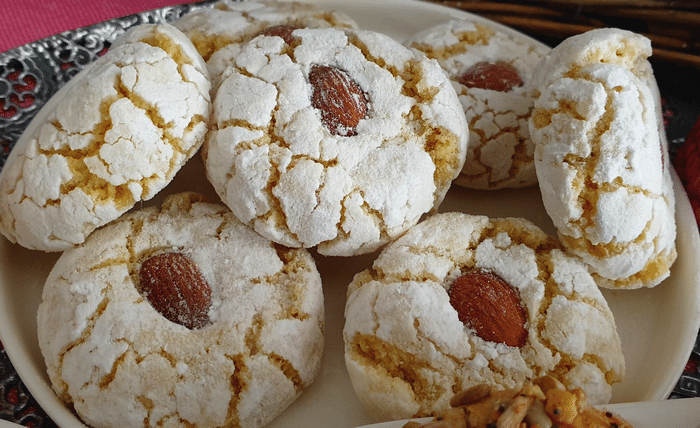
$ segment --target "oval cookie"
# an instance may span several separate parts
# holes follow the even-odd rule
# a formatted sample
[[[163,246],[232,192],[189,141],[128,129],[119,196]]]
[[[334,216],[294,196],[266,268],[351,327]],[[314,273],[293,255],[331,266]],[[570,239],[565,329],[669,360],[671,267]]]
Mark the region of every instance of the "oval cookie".
[[[555,377],[568,388],[583,388],[592,403],[604,403],[611,399],[611,384],[623,378],[625,366],[614,318],[598,287],[580,260],[565,253],[557,242],[528,221],[514,218],[496,219],[459,213],[435,214],[414,227],[404,235],[384,248],[371,268],[357,274],[349,286],[344,333],[346,363],[353,386],[359,398],[374,416],[383,420],[425,416],[450,409],[449,403],[454,393],[484,383],[496,389],[516,388],[537,377],[547,375]]]
[[[285,248],[271,243],[235,219],[225,206],[202,202],[193,193],[170,196],[161,207],[138,210],[95,232],[84,244],[61,255],[46,282],[38,312],[38,338],[54,391],[87,425],[123,427],[216,427],[221,426],[262,427],[294,401],[319,371],[323,342],[323,299],[321,281],[314,262],[307,250]],[[188,326],[164,317],[154,303],[171,292],[165,292],[167,271],[173,271],[182,284],[195,277],[211,290],[203,324]],[[182,315],[184,299],[191,309],[195,300],[206,300],[200,286],[185,295],[195,297],[172,299],[172,305]],[[159,268],[152,266],[154,259],[163,256]],[[153,280],[161,286],[143,291]]]
[[[529,136],[528,119],[532,111],[534,99],[527,85],[537,62],[548,52],[548,48],[523,35],[519,37],[504,32],[493,26],[468,20],[454,19],[422,31],[406,40],[404,44],[438,60],[456,88],[470,128],[470,143],[465,164],[454,184],[476,189],[514,188],[535,185],[537,181],[533,157],[534,145]]]
[[[531,135],[536,145],[536,164],[544,205],[568,251],[581,257],[589,266],[600,286],[610,288],[634,288],[655,286],[668,276],[677,255],[675,245],[676,232],[674,195],[666,140],[661,118],[660,96],[647,58],[651,53],[651,44],[645,37],[624,30],[605,29],[593,31],[567,39],[558,46],[539,64],[532,83],[540,93],[530,120]]]
[[[316,247],[324,255],[354,255],[373,251],[398,236],[439,205],[464,161],[468,136],[467,124],[454,90],[436,61],[417,56],[387,36],[369,31],[329,29],[302,29],[294,31],[291,45],[277,36],[259,36],[244,46],[218,90],[214,100],[214,121],[203,151],[207,175],[217,192],[239,219],[273,241],[292,247]]]
[[[200,148],[206,134],[211,105],[209,95],[210,84],[205,64],[191,43],[180,31],[169,25],[143,25],[134,28],[119,38],[108,53],[84,69],[44,105],[17,142],[0,175],[0,230],[10,240],[28,248],[49,251],[62,251],[82,242],[94,229],[115,219],[139,202],[151,198],[167,185],[183,164]]]

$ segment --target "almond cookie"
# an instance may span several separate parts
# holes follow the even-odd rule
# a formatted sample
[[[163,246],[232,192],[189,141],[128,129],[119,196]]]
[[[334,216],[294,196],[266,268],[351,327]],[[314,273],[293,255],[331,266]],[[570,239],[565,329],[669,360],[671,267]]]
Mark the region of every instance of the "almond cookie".
[[[199,10],[188,14],[172,24],[185,33],[192,41],[202,56],[207,61],[212,78],[216,87],[222,74],[240,49],[240,45],[262,32],[289,36],[292,30],[298,28],[327,28],[332,27],[357,28],[355,21],[345,14],[337,11],[326,11],[313,4],[294,1],[261,0],[257,1],[236,1],[220,0],[212,8]]]
[[[455,184],[477,189],[517,188],[537,184],[537,179],[533,158],[534,144],[529,137],[528,120],[532,110],[534,99],[527,85],[537,63],[550,49],[523,35],[519,37],[482,23],[456,19],[429,28],[408,39],[404,44],[438,60],[456,88],[470,128],[470,143],[465,164]]]
[[[139,202],[150,199],[169,183],[178,170],[200,148],[207,130],[211,104],[209,94],[210,85],[205,63],[192,44],[180,31],[169,25],[144,25],[135,27],[118,39],[107,54],[85,68],[45,104],[20,138],[0,174],[0,230],[11,241],[31,249],[61,251],[82,243],[93,230],[117,218]]]
[[[599,285],[609,288],[634,288],[655,286],[668,276],[676,255],[675,203],[666,140],[661,118],[660,96],[647,58],[651,53],[650,41],[642,36],[618,29],[601,29],[575,36],[562,42],[538,66],[531,83],[540,93],[530,120],[531,135],[536,144],[536,166],[544,204],[557,229],[559,237],[568,251],[581,257],[589,266]]]
[[[397,237],[440,203],[462,166],[467,146],[468,128],[455,92],[436,61],[418,56],[387,36],[370,31],[329,29],[297,29],[290,45],[280,37],[262,35],[246,43],[215,95],[212,127],[203,150],[207,175],[219,195],[239,219],[273,241],[292,247],[317,247],[320,254],[346,256],[370,252]]]
[[[413,227],[404,235],[384,248],[370,269],[357,274],[349,286],[344,328],[345,360],[354,389],[370,413],[383,420],[428,416],[450,408],[450,400],[455,392],[480,384],[499,389],[520,387],[529,380],[546,375],[556,378],[569,389],[582,388],[594,404],[607,403],[611,397],[611,384],[622,379],[625,366],[614,318],[599,289],[581,261],[565,253],[559,243],[527,220],[514,218],[495,219],[459,213],[445,213],[435,215]]]
[[[89,425],[105,427],[259,427],[265,425],[294,401],[319,371],[323,344],[323,299],[320,276],[308,251],[301,249],[290,249],[275,245],[236,220],[225,206],[203,202],[198,195],[186,193],[168,197],[162,206],[135,211],[93,233],[83,245],[63,253],[47,279],[38,311],[38,337],[54,392]]]

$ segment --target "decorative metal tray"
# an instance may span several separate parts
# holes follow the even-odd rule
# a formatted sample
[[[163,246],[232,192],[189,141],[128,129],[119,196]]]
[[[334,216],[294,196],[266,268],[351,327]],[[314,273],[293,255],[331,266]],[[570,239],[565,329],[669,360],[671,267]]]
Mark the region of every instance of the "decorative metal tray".
[[[105,53],[116,39],[130,28],[137,25],[173,22],[185,14],[195,10],[212,6],[217,0],[205,0],[198,3],[185,4],[162,8],[106,21],[90,26],[68,31],[27,44],[0,54],[0,170],[4,164],[13,146],[36,113],[53,94],[88,64]]]

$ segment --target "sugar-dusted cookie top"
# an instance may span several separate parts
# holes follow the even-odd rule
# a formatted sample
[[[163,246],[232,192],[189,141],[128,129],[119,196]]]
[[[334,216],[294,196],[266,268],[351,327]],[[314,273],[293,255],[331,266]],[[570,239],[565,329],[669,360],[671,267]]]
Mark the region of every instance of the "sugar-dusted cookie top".
[[[494,26],[470,20],[455,19],[421,31],[403,43],[433,58],[437,59],[450,78],[457,91],[470,127],[470,142],[466,161],[459,177],[455,180],[456,184],[478,189],[494,189],[535,185],[537,181],[533,160],[534,144],[530,139],[527,122],[533,108],[534,99],[527,85],[536,64],[550,49],[526,36],[506,32]]]
[[[237,56],[215,96],[213,124],[203,151],[208,177],[217,192],[239,219],[270,239],[291,247],[317,247],[320,253],[328,255],[351,255],[370,252],[398,236],[439,205],[464,161],[468,135],[467,125],[455,92],[436,61],[419,57],[387,36],[369,31],[330,29],[302,29],[294,31],[291,44],[277,36],[260,36],[245,45]]]
[[[238,53],[241,44],[248,41],[263,31],[279,35],[297,28],[327,28],[331,27],[358,28],[353,19],[342,12],[322,9],[318,4],[295,1],[262,0],[244,1],[236,1],[220,0],[212,8],[202,9],[188,14],[172,23],[190,38],[208,64],[213,81],[217,87],[222,73],[226,69],[234,56]]]
[[[410,229],[407,233],[384,248],[370,269],[357,274],[349,286],[344,333],[346,363],[353,386],[359,398],[372,414],[383,420],[424,416],[449,409],[449,402],[455,392],[484,383],[498,389],[515,388],[536,377],[547,375],[555,377],[568,388],[582,388],[594,404],[608,402],[612,393],[611,384],[620,380],[625,373],[625,364],[613,315],[596,284],[580,260],[565,253],[557,241],[526,220],[512,218],[496,219],[459,213],[445,213],[432,216]]]
[[[666,139],[661,119],[660,96],[647,58],[651,53],[650,41],[642,36],[618,29],[602,29],[571,37],[555,48],[539,65],[532,82],[539,95],[530,122],[531,135],[536,144],[536,166],[544,204],[567,250],[581,257],[588,263],[601,286],[612,288],[632,288],[655,286],[669,275],[669,270],[676,258],[675,239],[674,197]]]
[[[224,205],[205,203],[195,194],[178,194],[168,197],[162,206],[133,211],[92,234],[84,244],[63,253],[47,278],[38,312],[38,339],[54,392],[90,426],[263,427],[295,400],[319,372],[323,344],[324,309],[320,275],[310,254],[304,249],[290,249],[275,245],[239,222]]]
[[[94,229],[115,219],[140,201],[150,199],[168,183],[179,169],[199,148],[204,141],[210,113],[209,80],[205,64],[193,45],[180,31],[169,25],[142,25],[134,28],[118,39],[107,54],[85,68],[43,106],[16,144],[0,175],[0,229],[7,238],[28,248],[49,251],[60,251],[81,243]]]

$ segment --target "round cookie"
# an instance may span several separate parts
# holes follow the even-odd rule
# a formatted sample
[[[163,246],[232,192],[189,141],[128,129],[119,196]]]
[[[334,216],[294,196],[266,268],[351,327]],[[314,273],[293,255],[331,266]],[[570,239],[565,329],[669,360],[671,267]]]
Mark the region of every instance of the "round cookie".
[[[537,179],[533,158],[534,145],[529,136],[528,119],[532,111],[534,98],[527,85],[537,62],[550,50],[523,35],[519,37],[483,23],[459,19],[455,19],[418,32],[403,43],[407,46],[416,49],[437,60],[450,78],[457,91],[470,128],[470,142],[465,164],[455,184],[474,189],[492,189],[524,187],[537,184]]]
[[[531,135],[536,145],[535,161],[544,205],[568,251],[581,257],[589,266],[599,285],[609,288],[634,288],[655,286],[669,275],[671,266],[677,257],[674,192],[666,140],[662,122],[660,96],[647,58],[651,53],[651,44],[645,37],[624,30],[602,29],[572,37],[564,41],[542,60],[533,76],[533,85],[540,93],[530,120]]]
[[[468,135],[467,124],[454,90],[436,61],[420,57],[385,35],[369,31],[330,29],[300,29],[294,31],[291,45],[277,36],[258,36],[244,46],[214,97],[214,120],[203,149],[207,175],[219,195],[239,219],[273,241],[292,247],[317,247],[320,254],[345,256],[370,252],[395,238],[440,204],[464,160]]]
[[[384,248],[371,268],[357,274],[349,286],[344,333],[346,363],[353,386],[360,400],[375,417],[384,420],[425,416],[448,410],[453,393],[480,384],[486,384],[496,389],[518,388],[529,380],[546,375],[554,377],[569,389],[582,388],[594,404],[606,403],[611,397],[611,384],[622,379],[625,369],[620,341],[613,316],[599,289],[581,261],[565,253],[557,241],[526,220],[513,218],[496,219],[459,213],[434,214]]]
[[[171,195],[160,208],[153,207],[135,211],[93,233],[83,245],[62,254],[46,281],[37,319],[39,343],[53,388],[59,397],[90,426],[263,427],[298,397],[319,371],[323,344],[324,307],[320,276],[308,251],[301,249],[289,249],[273,244],[236,220],[225,206],[202,202],[196,194]],[[176,307],[180,316],[208,299],[208,306],[194,310],[201,322],[197,325],[184,326],[190,317],[167,318],[162,303],[169,296],[175,300],[166,307]],[[168,285],[188,284],[184,277],[199,285],[179,296]]]
[[[240,49],[240,45],[256,36],[261,32],[275,28],[279,31],[290,31],[284,27],[307,28],[327,28],[332,27],[357,28],[355,21],[345,14],[337,11],[326,11],[314,4],[295,1],[260,0],[254,1],[234,1],[220,0],[211,8],[197,10],[182,17],[173,24],[190,38],[207,63],[216,88],[221,76]]]
[[[206,65],[191,43],[180,31],[169,25],[142,25],[132,29],[119,38],[105,55],[85,68],[45,104],[19,139],[0,174],[0,231],[11,241],[31,249],[61,251],[82,243],[93,230],[115,219],[139,202],[151,198],[169,183],[178,170],[200,147],[207,131],[211,106],[209,93],[210,87]]]

